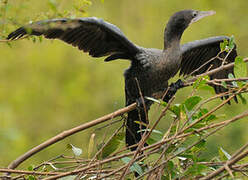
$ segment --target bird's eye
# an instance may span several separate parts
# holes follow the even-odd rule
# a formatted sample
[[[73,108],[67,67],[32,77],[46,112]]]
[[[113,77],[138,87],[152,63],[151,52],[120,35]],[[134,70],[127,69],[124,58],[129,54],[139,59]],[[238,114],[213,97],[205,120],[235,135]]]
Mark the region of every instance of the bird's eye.
[[[197,16],[197,12],[195,12],[197,11],[193,12],[193,17],[196,17]]]

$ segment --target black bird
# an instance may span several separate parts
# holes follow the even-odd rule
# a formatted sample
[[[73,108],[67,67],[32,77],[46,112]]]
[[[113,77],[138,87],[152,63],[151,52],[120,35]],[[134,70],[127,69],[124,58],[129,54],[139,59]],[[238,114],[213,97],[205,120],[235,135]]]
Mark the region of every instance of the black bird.
[[[98,57],[107,56],[105,60],[106,62],[118,59],[127,59],[131,61],[131,66],[124,72],[125,82],[126,106],[136,102],[140,103],[140,107],[128,113],[126,136],[126,144],[129,146],[136,144],[140,141],[142,133],[140,130],[145,128],[143,123],[148,124],[146,113],[152,103],[148,101],[142,106],[143,101],[141,97],[147,97],[162,98],[168,87],[168,80],[177,74],[180,69],[180,74],[186,75],[189,74],[195,75],[200,74],[206,71],[220,66],[223,62],[218,58],[214,58],[220,51],[220,43],[229,38],[224,36],[213,37],[206,39],[199,40],[181,45],[180,44],[181,37],[185,29],[191,24],[204,17],[215,14],[214,11],[183,10],[176,13],[171,17],[164,31],[164,50],[145,48],[136,45],[127,39],[120,29],[113,25],[100,19],[93,17],[86,18],[66,19],[68,18],[46,20],[35,22],[22,27],[9,34],[7,38],[11,40],[20,38],[26,35],[34,35],[38,36],[43,35],[49,39],[59,39],[79,48],[93,57]],[[176,84],[172,84],[171,89],[162,100],[168,101],[177,89],[183,87],[183,83],[179,80]],[[210,76],[211,79],[215,79],[227,78],[229,73],[233,73],[233,68],[219,72]],[[237,55],[236,46],[225,60],[228,63],[233,62]],[[222,86],[214,85],[215,93],[222,93],[228,90]],[[224,51],[221,56],[228,55]],[[134,146],[131,150],[136,150]],[[136,123],[141,120],[142,123]]]

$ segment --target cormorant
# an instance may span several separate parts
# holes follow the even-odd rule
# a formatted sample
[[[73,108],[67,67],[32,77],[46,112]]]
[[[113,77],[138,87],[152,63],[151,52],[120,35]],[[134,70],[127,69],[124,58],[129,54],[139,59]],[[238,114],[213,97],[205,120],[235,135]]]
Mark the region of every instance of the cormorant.
[[[141,121],[146,124],[148,123],[146,113],[149,109],[152,102],[147,100],[143,107],[141,96],[161,98],[167,102],[176,91],[183,86],[181,80],[171,86],[173,90],[163,97],[168,87],[168,80],[176,75],[179,70],[182,75],[191,74],[196,75],[220,66],[224,62],[217,58],[213,58],[220,52],[220,43],[229,38],[225,36],[212,37],[180,45],[180,40],[185,29],[191,24],[204,17],[216,14],[212,11],[182,10],[174,14],[169,20],[164,32],[164,46],[163,50],[148,48],[144,48],[137,45],[128,40],[118,27],[100,19],[94,17],[70,19],[66,18],[46,20],[35,22],[22,27],[13,32],[8,35],[7,39],[17,39],[22,37],[27,34],[39,36],[43,34],[45,38],[52,39],[59,39],[76,47],[80,50],[87,52],[93,57],[98,57],[107,56],[105,60],[106,62],[118,59],[127,59],[131,61],[131,66],[124,72],[125,82],[126,106],[136,102],[140,102],[140,107],[128,113],[126,135],[126,144],[129,146],[136,144],[140,141],[142,133],[140,130],[146,127],[136,121]],[[227,78],[229,73],[233,73],[233,68],[220,71],[210,76],[211,79],[215,79]],[[233,62],[237,54],[236,47],[231,51],[225,59],[226,63]],[[218,93],[226,92],[228,90],[222,86],[214,85],[215,92]],[[224,56],[228,54],[224,52],[220,55]],[[135,150],[136,146],[130,149]]]

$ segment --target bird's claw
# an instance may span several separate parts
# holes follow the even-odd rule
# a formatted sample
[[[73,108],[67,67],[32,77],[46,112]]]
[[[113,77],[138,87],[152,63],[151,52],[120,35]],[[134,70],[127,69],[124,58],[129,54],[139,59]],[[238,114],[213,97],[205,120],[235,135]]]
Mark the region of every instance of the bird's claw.
[[[174,83],[174,85],[177,90],[184,87],[185,86],[183,81],[180,79],[175,82],[177,83]],[[172,82],[172,84],[173,84],[173,83]]]
[[[164,98],[163,97],[163,101],[167,102],[176,94],[177,90],[184,87],[184,82],[180,79],[178,80],[174,83],[171,83],[167,92]]]

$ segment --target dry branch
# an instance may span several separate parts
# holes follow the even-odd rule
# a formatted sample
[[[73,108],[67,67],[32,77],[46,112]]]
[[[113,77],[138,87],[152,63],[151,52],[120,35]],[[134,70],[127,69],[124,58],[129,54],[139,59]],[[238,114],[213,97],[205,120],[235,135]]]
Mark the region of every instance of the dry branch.
[[[205,177],[201,178],[201,180],[207,180],[211,179],[215,177],[224,171],[226,168],[227,167],[234,165],[235,163],[248,156],[248,150],[247,150],[243,152],[240,151],[245,149],[243,148],[246,147],[246,149],[248,144],[247,144],[240,149],[242,150],[238,150],[234,155],[236,156],[231,157],[231,159],[226,162],[223,166],[212,173],[208,175]]]
[[[232,67],[234,67],[234,62],[232,63],[230,63],[226,65],[221,66],[205,73],[198,75],[187,81],[185,84],[190,85],[200,77],[207,76],[208,74],[208,76],[216,73],[223,70],[228,69]],[[244,62],[248,62],[248,58],[244,58]]]
[[[0,168],[0,172],[7,173],[20,174],[35,175],[57,175],[61,173],[62,172],[44,172],[32,171],[16,170],[4,168]]]
[[[33,155],[51,145],[65,138],[83,130],[97,125],[112,119],[123,114],[132,110],[136,108],[136,103],[134,103],[130,105],[107,115],[101,117],[97,119],[81,125],[71,129],[64,131],[39,145],[35,147],[19,157],[15,160],[9,164],[8,168],[10,169],[14,169],[17,167],[24,161]]]

